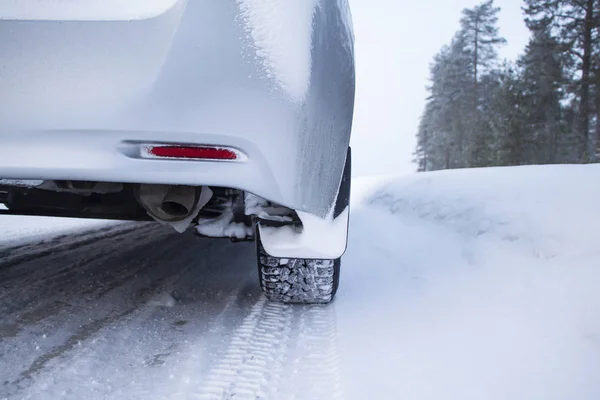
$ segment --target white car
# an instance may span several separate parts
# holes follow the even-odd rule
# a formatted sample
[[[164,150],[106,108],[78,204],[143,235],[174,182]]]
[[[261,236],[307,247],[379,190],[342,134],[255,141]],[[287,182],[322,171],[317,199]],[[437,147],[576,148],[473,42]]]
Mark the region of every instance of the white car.
[[[304,303],[325,303],[331,301],[338,287],[340,258],[345,251],[348,227],[350,179],[350,138],[354,101],[354,42],[348,0],[46,0],[0,1],[0,202],[6,206],[0,213],[8,214],[160,221],[182,232],[192,226],[198,235],[257,241],[260,283],[264,292],[271,300]]]

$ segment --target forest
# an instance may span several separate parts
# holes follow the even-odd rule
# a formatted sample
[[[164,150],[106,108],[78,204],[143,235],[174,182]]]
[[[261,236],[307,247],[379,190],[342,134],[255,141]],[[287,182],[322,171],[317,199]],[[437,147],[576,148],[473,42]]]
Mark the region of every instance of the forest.
[[[498,22],[500,8],[491,0],[487,0],[472,8],[463,10],[459,29],[451,40],[435,56],[431,64],[427,99],[419,124],[414,160],[420,172],[446,169],[541,164],[595,163],[600,161],[600,0],[524,0],[522,8],[526,25],[530,32],[529,42],[516,61],[499,60],[498,49],[507,42],[500,34]]]

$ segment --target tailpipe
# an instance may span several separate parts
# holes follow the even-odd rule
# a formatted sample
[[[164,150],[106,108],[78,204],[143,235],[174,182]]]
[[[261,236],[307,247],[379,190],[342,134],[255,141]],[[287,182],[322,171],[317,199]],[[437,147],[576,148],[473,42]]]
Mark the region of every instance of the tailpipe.
[[[196,217],[192,214],[198,211],[200,198],[202,193],[202,187],[183,186],[171,185],[158,185],[142,184],[138,186],[137,195],[138,202],[144,207],[151,217],[158,221],[170,223],[182,221],[186,219]]]
[[[196,205],[199,194],[197,188],[186,186],[174,186],[169,188],[160,205],[160,209],[164,214],[172,216],[174,218],[185,218],[192,212]]]

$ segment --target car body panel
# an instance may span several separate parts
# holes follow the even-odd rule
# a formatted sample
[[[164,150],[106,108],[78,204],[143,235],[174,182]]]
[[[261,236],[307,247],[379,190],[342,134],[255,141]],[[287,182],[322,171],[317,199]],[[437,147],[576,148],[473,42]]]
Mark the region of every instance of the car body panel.
[[[0,179],[85,180],[118,182],[225,186],[245,190],[287,207],[325,217],[334,205],[349,142],[354,102],[354,68],[353,39],[346,0],[316,2],[310,25],[308,46],[310,79],[304,95],[291,92],[264,59],[264,50],[252,33],[240,0],[155,1],[155,8],[119,9],[115,2],[114,12],[92,21],[77,13],[53,14],[51,18],[15,18],[0,6],[0,54]],[[206,144],[235,147],[248,156],[244,162],[230,163],[205,161],[141,160],[126,153],[127,142]],[[306,43],[293,42],[290,55],[301,54]],[[306,0],[289,1],[300,4]]]
[[[0,18],[7,20],[50,21],[117,21],[121,20],[128,21],[139,19],[153,18],[164,13],[178,4],[181,0],[79,0],[75,1],[53,0],[19,0],[17,1],[6,1],[0,2]]]

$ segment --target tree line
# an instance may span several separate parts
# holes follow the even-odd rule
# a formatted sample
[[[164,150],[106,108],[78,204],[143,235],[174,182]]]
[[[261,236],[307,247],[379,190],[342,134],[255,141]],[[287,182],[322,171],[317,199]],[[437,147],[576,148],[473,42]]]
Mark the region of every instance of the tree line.
[[[429,95],[418,127],[415,160],[419,171],[494,166],[598,162],[600,158],[600,0],[525,0],[523,6],[526,24],[531,34],[530,41],[516,62],[500,62],[497,49],[507,42],[499,35],[498,16],[500,8],[496,7],[493,0],[487,0],[473,8],[463,10],[459,29],[450,42],[436,54],[430,68]]]

